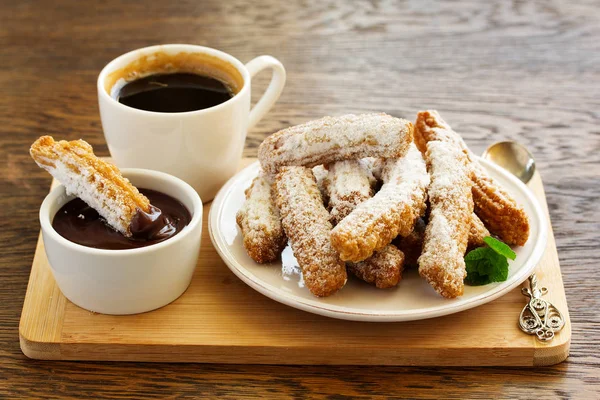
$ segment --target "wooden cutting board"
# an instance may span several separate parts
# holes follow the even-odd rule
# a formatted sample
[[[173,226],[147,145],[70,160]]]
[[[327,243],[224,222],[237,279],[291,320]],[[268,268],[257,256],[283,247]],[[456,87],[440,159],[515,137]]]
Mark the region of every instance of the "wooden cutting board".
[[[249,364],[321,364],[459,366],[531,366],[557,364],[568,356],[571,334],[571,327],[561,273],[551,224],[546,252],[536,270],[540,282],[550,290],[545,297],[562,311],[566,320],[565,328],[548,344],[521,332],[517,323],[519,314],[526,301],[519,288],[492,302],[474,309],[435,319],[397,323],[372,323],[335,320],[301,311],[278,303],[256,292],[237,278],[220,259],[209,238],[207,218],[210,205],[205,205],[202,246],[197,268],[190,287],[180,298],[167,306],[151,312],[132,316],[112,316],[93,313],[75,306],[62,295],[53,278],[40,234],[35,254],[19,327],[21,349],[26,356],[37,359],[73,360],[232,363]],[[537,173],[529,185],[547,213],[547,206],[541,178]],[[255,160],[245,158],[243,166]]]

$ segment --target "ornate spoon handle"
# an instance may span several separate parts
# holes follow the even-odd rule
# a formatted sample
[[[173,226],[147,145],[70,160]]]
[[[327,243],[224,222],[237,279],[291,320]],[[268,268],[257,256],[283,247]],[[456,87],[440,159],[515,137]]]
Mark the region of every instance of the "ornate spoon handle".
[[[522,288],[522,294],[530,298],[528,303],[521,312],[519,319],[519,327],[526,333],[531,334],[535,334],[540,341],[550,341],[554,338],[555,332],[559,332],[564,326],[565,322],[562,313],[550,302],[540,298],[548,292],[546,287],[539,288],[537,278],[534,272],[529,278],[529,288]]]

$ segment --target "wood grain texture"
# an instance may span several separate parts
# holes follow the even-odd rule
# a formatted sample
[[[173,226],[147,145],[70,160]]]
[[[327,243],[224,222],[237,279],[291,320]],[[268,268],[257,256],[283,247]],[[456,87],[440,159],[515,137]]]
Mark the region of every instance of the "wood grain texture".
[[[532,336],[524,335],[517,326],[516,320],[525,302],[520,287],[484,306],[433,320],[378,324],[336,320],[311,314],[274,302],[247,286],[228,269],[213,247],[209,236],[208,217],[211,204],[205,207],[201,254],[190,286],[184,294],[172,303],[153,312],[129,316],[110,316],[89,312],[65,300],[52,277],[42,241],[38,241],[20,324],[19,335],[23,352],[30,358],[53,360],[210,362],[258,364],[466,366],[541,366],[557,364],[568,356],[571,336],[571,327],[554,238],[550,225],[546,250],[536,269],[537,275],[549,292],[545,297],[564,313],[566,325],[551,343],[541,343]],[[547,212],[542,181],[537,173],[528,185]],[[245,158],[240,167],[247,166],[256,159]],[[445,337],[440,341],[440,331]]]
[[[600,113],[600,18],[597,1],[455,1],[357,2],[317,1],[289,2],[269,1],[105,2],[41,1],[2,2],[0,17],[0,180],[0,255],[0,397],[169,398],[195,396],[234,398],[275,397],[279,398],[410,397],[438,398],[497,397],[597,398],[599,390],[600,297],[597,293],[600,229]],[[101,155],[108,155],[99,120],[95,84],[96,75],[109,60],[129,50],[152,44],[173,42],[194,43],[219,48],[247,61],[261,53],[277,56],[288,69],[288,83],[279,102],[248,137],[246,155],[256,156],[256,146],[269,132],[325,115],[352,112],[381,111],[412,119],[419,109],[437,108],[478,154],[493,141],[515,138],[528,146],[536,157],[544,182],[570,309],[573,336],[569,361],[550,368],[521,369],[475,368],[323,367],[115,363],[38,362],[26,359],[19,349],[18,324],[39,229],[37,212],[51,179],[28,159],[27,148],[42,133],[69,139],[86,138]],[[268,78],[259,75],[253,95],[256,99]]]

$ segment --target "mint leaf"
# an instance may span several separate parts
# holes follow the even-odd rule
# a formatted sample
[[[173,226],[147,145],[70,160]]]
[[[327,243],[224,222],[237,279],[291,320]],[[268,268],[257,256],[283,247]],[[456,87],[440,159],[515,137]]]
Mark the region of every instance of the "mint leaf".
[[[490,248],[484,247],[479,247],[469,252],[465,257],[465,261],[473,261],[485,259],[488,257],[489,249]]]
[[[490,270],[486,271],[489,278],[490,282],[500,282],[505,281],[508,277],[508,263],[507,258],[500,254],[496,253],[490,255],[490,262],[494,267]]]
[[[469,285],[475,286],[484,285],[490,282],[489,281],[487,275],[480,275],[478,271],[479,269],[479,263],[484,264],[488,264],[487,260],[476,260],[478,261],[473,261],[469,263],[466,263],[467,267],[467,275],[465,279],[465,283]],[[488,267],[481,265],[483,269]]]
[[[465,283],[476,286],[483,285],[493,282],[498,282],[505,281],[508,276],[508,263],[507,259],[504,255],[497,252],[494,248],[488,247],[480,247],[469,252],[465,257],[465,263],[467,275],[465,279]]]
[[[497,253],[503,256],[512,260],[515,260],[516,254],[509,246],[502,242],[490,236],[488,236],[483,239],[485,243]]]

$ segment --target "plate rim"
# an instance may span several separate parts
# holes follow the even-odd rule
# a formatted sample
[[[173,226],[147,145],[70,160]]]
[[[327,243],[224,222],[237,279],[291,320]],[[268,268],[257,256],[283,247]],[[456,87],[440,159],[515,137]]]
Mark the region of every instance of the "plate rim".
[[[426,319],[449,315],[471,309],[490,302],[506,294],[524,282],[535,268],[546,250],[548,235],[548,227],[547,218],[539,202],[531,190],[523,183],[504,169],[486,160],[477,157],[477,159],[486,169],[490,169],[499,174],[521,189],[533,206],[536,217],[539,221],[538,239],[530,255],[525,264],[513,278],[512,283],[498,290],[493,289],[482,293],[464,302],[453,305],[450,299],[447,306],[442,308],[438,306],[412,310],[380,312],[369,312],[345,309],[338,305],[319,305],[317,296],[313,299],[306,299],[264,283],[237,261],[229,249],[227,243],[216,237],[215,230],[218,230],[218,222],[223,211],[224,201],[240,179],[247,174],[256,174],[259,169],[259,162],[255,161],[236,173],[220,190],[211,205],[208,220],[210,240],[220,257],[231,271],[246,284],[263,295],[282,304],[311,313],[337,319],[371,322],[400,322]]]

